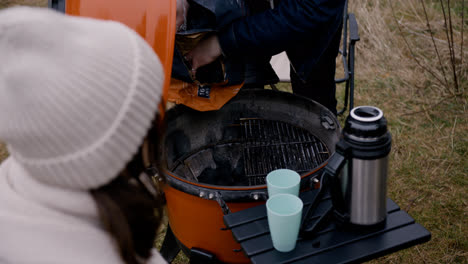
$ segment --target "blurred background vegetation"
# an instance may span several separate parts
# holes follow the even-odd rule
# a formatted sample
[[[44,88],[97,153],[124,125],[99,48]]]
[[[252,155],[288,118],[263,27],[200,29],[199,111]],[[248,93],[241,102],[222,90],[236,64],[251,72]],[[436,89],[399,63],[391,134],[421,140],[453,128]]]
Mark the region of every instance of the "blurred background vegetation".
[[[468,7],[464,0],[355,0],[350,2],[350,11],[356,14],[359,26],[361,41],[357,43],[355,105],[376,105],[384,111],[393,137],[388,195],[420,223],[432,232],[432,241],[407,249],[373,261],[371,263],[468,263],[468,204],[467,200],[468,184],[468,116],[467,112],[468,40]],[[17,5],[47,6],[47,0],[0,0],[0,8]],[[0,144],[0,161],[8,156],[4,146]],[[187,258],[179,257],[177,263],[185,263]],[[162,239],[162,234],[158,240],[158,245]]]

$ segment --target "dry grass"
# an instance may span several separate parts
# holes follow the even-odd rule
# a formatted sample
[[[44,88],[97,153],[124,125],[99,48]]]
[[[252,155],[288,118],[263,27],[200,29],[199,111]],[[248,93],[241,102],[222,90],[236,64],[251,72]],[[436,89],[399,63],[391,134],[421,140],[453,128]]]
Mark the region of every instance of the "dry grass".
[[[0,162],[4,160],[8,155],[5,145],[0,142]]]
[[[357,45],[356,72],[356,105],[375,105],[381,108],[386,115],[393,138],[389,184],[389,196],[420,223],[432,232],[432,240],[428,243],[410,248],[373,261],[371,263],[468,263],[468,203],[467,199],[468,173],[468,119],[467,108],[468,104],[467,87],[468,56],[466,48],[468,41],[468,22],[464,26],[464,45],[465,51],[461,51],[461,12],[465,12],[465,21],[468,17],[468,4],[461,10],[461,0],[451,2],[453,7],[454,37],[460,91],[456,94],[446,83],[452,84],[446,36],[444,32],[444,18],[438,1],[425,1],[426,8],[435,42],[439,52],[440,62],[434,48],[427,26],[420,0],[357,0],[350,3],[350,11],[355,13],[359,23],[361,40]],[[44,5],[47,1],[21,0],[17,1],[0,0],[0,8],[17,3],[35,5]],[[0,160],[6,156],[4,148],[0,145]],[[184,263],[186,259],[180,259],[177,263]],[[421,67],[432,70],[431,73]]]
[[[429,33],[427,29],[421,1],[413,0],[397,1],[361,0],[352,2],[350,8],[356,15],[359,21],[361,40],[357,45],[356,105],[372,104],[382,108],[388,120],[393,139],[389,185],[389,196],[420,223],[432,232],[432,240],[425,244],[401,251],[376,261],[374,263],[467,263],[468,251],[468,217],[467,196],[468,154],[467,90],[467,52],[460,53],[460,46],[456,46],[456,55],[459,63],[463,55],[463,65],[458,65],[459,75],[462,91],[457,96],[436,79],[445,80]],[[426,2],[426,9],[445,73],[449,67],[447,42],[444,31],[443,15],[437,4]],[[455,16],[456,20],[454,35],[455,43],[461,44],[461,16]],[[429,73],[417,64],[414,55],[421,65],[431,70],[434,74]],[[453,82],[451,75],[446,74],[447,82]],[[464,42],[466,47],[468,33],[464,32]],[[405,37],[413,53],[411,53],[402,36]],[[465,6],[465,18],[467,13]]]

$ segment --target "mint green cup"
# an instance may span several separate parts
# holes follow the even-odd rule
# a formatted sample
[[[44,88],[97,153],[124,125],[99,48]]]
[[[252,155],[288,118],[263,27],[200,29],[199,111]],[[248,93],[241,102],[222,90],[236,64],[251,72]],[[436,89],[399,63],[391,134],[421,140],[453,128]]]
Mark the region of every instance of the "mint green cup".
[[[295,248],[302,216],[303,203],[301,199],[294,195],[290,194],[278,194],[268,199],[266,204],[268,221],[271,236],[274,248],[281,252],[287,252],[291,251]]]
[[[299,195],[300,183],[301,179],[300,175],[296,172],[292,170],[286,169],[279,169],[269,172],[266,178],[267,188],[269,197],[273,197],[274,195],[288,193],[297,196]]]

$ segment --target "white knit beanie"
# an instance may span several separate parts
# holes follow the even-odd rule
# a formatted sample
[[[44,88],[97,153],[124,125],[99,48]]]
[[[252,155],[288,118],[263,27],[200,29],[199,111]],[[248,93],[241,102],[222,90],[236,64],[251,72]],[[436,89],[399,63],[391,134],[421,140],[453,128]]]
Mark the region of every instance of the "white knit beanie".
[[[161,96],[164,76],[160,61],[149,45],[132,30],[117,22],[67,16],[48,9],[17,7],[0,11],[0,140],[5,142],[12,157],[26,169],[31,176],[44,183],[67,188],[86,190],[98,187],[107,183],[117,176],[136,152],[148,130],[157,111]]]

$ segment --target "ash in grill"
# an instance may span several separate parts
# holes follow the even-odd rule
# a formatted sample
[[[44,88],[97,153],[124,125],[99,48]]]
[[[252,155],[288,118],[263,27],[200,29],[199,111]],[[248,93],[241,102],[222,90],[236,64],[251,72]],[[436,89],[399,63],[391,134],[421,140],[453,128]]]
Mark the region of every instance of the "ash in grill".
[[[256,118],[240,118],[238,123],[230,125],[229,130],[238,137],[198,149],[179,159],[172,171],[188,179],[199,182],[216,185],[233,186],[260,185],[265,184],[265,178],[269,171],[281,168],[286,168],[294,170],[301,174],[313,170],[329,158],[330,153],[326,145],[305,129],[285,122]]]
[[[294,170],[301,174],[312,172],[300,182],[307,184],[307,180],[320,174],[320,169],[329,159],[341,135],[338,121],[334,115],[324,107],[309,99],[288,93],[265,90],[242,90],[219,110],[202,112],[191,109],[180,104],[166,112],[166,133],[158,150],[166,163],[169,173],[167,179],[172,186],[180,186],[184,190],[192,190],[195,195],[200,195],[198,187],[202,186],[211,190],[216,189],[213,185],[224,186],[221,190],[227,190],[224,196],[228,195],[245,198],[251,188],[243,187],[262,185],[261,187],[255,188],[256,192],[263,192],[266,174],[274,169],[285,168]],[[195,185],[190,183],[200,183]]]

